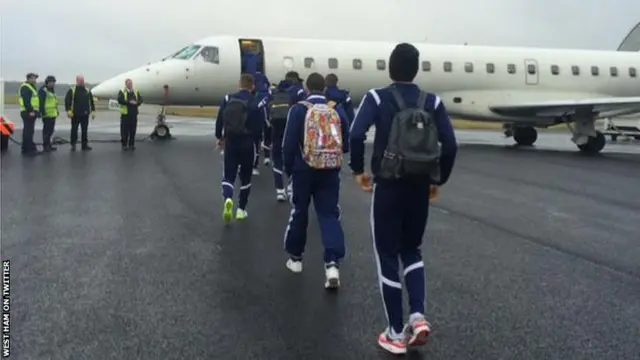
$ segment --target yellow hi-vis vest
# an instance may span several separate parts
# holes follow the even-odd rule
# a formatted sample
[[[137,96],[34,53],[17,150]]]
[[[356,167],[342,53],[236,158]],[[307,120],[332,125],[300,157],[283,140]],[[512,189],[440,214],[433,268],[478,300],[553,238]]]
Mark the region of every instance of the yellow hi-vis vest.
[[[76,86],[72,87],[72,93],[71,102],[70,111],[73,112],[75,102]],[[91,103],[92,95],[88,88],[87,90],[89,97],[88,96],[89,102],[89,111],[91,114]]]
[[[47,95],[44,106],[44,114],[41,115],[45,118],[54,118],[58,117],[59,113],[58,106],[58,99],[55,93],[52,92],[45,88]]]
[[[23,98],[22,99],[21,92],[23,87],[28,87],[32,92],[32,96],[30,102],[31,106],[33,109],[33,111],[39,111],[40,109],[40,102],[38,92],[36,88],[33,84],[26,82],[20,86],[18,94],[20,109],[21,113],[26,111],[26,109]]]
[[[120,105],[120,114],[123,115],[128,115],[128,105]],[[127,102],[128,100],[129,90],[126,88],[124,88],[120,90],[123,94],[124,98],[124,101]],[[140,98],[138,90],[134,90],[134,92],[137,100],[138,99]]]

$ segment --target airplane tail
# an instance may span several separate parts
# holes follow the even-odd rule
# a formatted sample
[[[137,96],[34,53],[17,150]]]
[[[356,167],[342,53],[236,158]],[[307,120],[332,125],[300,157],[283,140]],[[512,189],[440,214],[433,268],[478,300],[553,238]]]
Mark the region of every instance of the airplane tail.
[[[635,52],[640,51],[640,21],[636,26],[631,29],[618,48],[617,51],[622,51]]]

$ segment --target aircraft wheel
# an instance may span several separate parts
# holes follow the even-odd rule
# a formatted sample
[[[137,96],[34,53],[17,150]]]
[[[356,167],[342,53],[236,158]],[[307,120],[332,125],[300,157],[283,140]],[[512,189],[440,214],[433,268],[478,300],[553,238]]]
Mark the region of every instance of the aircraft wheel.
[[[596,137],[589,137],[588,142],[582,145],[578,145],[579,150],[584,153],[593,154],[599,153],[605,147],[606,141],[605,135],[598,131]]]
[[[538,136],[537,131],[534,127],[515,127],[513,131],[514,131],[513,137],[517,144],[521,146],[532,146],[536,141]]]
[[[169,128],[165,125],[157,125],[154,130],[154,135],[155,135],[157,139],[164,140],[170,137],[170,135]]]

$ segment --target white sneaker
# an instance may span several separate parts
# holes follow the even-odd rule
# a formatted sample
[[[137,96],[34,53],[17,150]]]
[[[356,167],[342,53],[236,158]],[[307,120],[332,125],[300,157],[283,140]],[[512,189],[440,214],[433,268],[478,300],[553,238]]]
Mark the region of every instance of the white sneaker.
[[[264,161],[264,166],[265,166],[269,167],[271,163],[271,162],[270,158],[265,158]]]
[[[236,214],[236,219],[241,221],[247,219],[248,215],[247,211],[243,209],[237,209]]]
[[[339,270],[337,266],[329,266],[325,268],[325,273],[326,277],[325,288],[328,289],[337,289],[340,285],[339,274]]]
[[[259,170],[256,168],[254,168],[252,172],[252,175],[257,176],[261,175],[260,174]]]
[[[285,190],[283,189],[277,189],[277,201],[280,202],[284,202],[287,200],[287,196]]]
[[[298,260],[293,260],[290,257],[286,263],[286,267],[291,271],[295,273],[299,273],[302,272],[303,268],[302,261]]]

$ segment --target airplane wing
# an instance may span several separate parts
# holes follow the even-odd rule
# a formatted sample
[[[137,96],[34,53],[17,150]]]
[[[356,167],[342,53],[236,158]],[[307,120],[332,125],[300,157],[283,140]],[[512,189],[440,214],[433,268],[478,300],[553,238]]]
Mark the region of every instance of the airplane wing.
[[[560,117],[570,115],[577,113],[591,112],[597,118],[611,117],[630,114],[640,113],[640,97],[613,97],[609,98],[605,98],[574,100],[549,101],[533,102],[503,105],[489,105],[490,110],[499,115],[505,116],[524,117]]]

